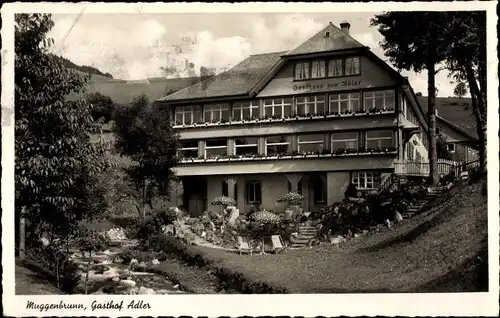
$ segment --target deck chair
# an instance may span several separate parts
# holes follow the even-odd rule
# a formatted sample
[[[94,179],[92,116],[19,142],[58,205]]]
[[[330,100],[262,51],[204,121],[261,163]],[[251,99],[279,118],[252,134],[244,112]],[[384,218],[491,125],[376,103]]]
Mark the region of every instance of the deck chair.
[[[239,254],[242,255],[243,252],[250,253],[248,254],[252,255],[252,248],[249,243],[247,239],[244,239],[240,236],[237,237],[238,245],[239,246],[237,246]]]
[[[286,251],[286,247],[284,242],[281,236],[279,235],[273,235],[271,236],[272,248],[273,252],[277,254],[283,251]]]

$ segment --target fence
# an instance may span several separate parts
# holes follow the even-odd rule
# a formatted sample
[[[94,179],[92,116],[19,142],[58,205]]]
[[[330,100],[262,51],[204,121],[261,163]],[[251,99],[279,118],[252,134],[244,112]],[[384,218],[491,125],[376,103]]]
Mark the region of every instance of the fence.
[[[430,162],[401,161],[394,161],[395,174],[399,175],[414,176],[421,176],[425,177],[430,175]],[[447,175],[454,170],[458,174],[460,169],[458,169],[462,164],[454,161],[442,159],[438,159],[437,167],[439,175]]]

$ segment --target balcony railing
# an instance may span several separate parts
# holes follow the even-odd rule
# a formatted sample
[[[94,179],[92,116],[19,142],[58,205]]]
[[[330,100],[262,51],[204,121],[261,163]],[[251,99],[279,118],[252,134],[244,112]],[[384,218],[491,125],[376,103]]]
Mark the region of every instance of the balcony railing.
[[[425,177],[430,175],[430,162],[403,161],[394,161],[395,174],[399,175],[414,176],[421,176]],[[442,159],[438,159],[437,167],[439,175],[447,175],[453,171],[458,171],[458,167],[462,164],[461,163],[449,160]]]
[[[255,117],[243,120],[225,120],[210,122],[201,121],[196,123],[186,124],[179,122],[172,122],[173,128],[195,128],[206,127],[229,126],[236,125],[259,124],[286,122],[292,122],[310,120],[316,120],[336,118],[354,117],[372,115],[388,114],[395,113],[394,109],[391,108],[387,109],[373,109],[365,111],[364,110],[355,112],[348,111],[343,113],[330,112],[301,115],[295,115],[287,117],[276,116],[270,117]]]
[[[348,157],[368,155],[397,155],[397,149],[390,147],[392,148],[376,149],[338,149],[332,152],[325,151],[314,153],[300,153],[296,152],[277,154],[270,154],[266,155],[260,154],[233,155],[229,155],[213,157],[183,158],[181,159],[180,163],[191,163],[214,162],[223,162],[246,161],[273,160],[301,159],[316,158]]]

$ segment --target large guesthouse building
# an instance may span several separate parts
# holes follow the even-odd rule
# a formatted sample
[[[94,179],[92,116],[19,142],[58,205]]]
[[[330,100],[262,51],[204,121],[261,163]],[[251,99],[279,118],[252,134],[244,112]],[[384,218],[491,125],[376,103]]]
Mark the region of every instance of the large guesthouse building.
[[[210,207],[210,202],[216,197],[224,195],[234,198],[241,213],[248,213],[255,209],[265,209],[280,213],[286,209],[286,205],[275,202],[278,197],[290,191],[296,191],[304,196],[303,211],[315,211],[342,199],[349,184],[354,183],[360,191],[372,191],[378,189],[394,173],[395,163],[410,159],[417,162],[427,161],[427,127],[423,112],[407,80],[349,34],[350,23],[342,23],[339,28],[331,24],[292,51],[252,55],[228,71],[195,84],[157,101],[171,110],[172,124],[180,136],[182,162],[175,168],[179,181],[175,202],[193,215],[198,215]]]

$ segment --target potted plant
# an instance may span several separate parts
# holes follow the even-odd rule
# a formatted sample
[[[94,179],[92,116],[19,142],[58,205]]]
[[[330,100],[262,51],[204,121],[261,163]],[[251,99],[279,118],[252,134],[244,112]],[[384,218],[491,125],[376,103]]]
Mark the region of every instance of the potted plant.
[[[279,203],[287,203],[289,206],[287,210],[285,212],[285,216],[287,219],[296,217],[300,212],[300,206],[305,198],[300,194],[295,192],[288,192],[277,199],[278,204]]]
[[[231,208],[235,206],[236,205],[236,201],[233,199],[226,196],[219,196],[221,197],[217,197],[210,203],[213,205],[215,205],[222,206],[224,212],[228,212],[227,211],[230,206]]]
[[[250,216],[250,220],[252,221],[252,225],[250,228],[252,238],[260,240],[260,250],[261,254],[265,254],[264,236],[270,236],[276,234],[276,230],[279,225],[281,221],[280,217],[272,212],[263,210],[255,213]]]

